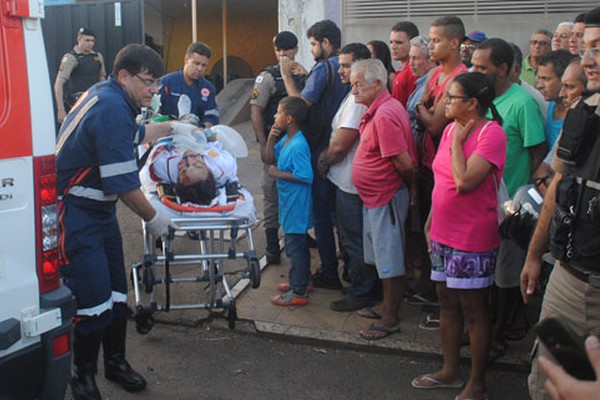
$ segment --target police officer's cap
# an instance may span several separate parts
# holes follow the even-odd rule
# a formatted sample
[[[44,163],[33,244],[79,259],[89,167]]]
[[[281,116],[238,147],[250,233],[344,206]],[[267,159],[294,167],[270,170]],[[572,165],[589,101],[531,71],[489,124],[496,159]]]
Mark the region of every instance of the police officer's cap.
[[[296,36],[292,32],[286,31],[282,31],[275,36],[274,41],[274,46],[284,50],[290,50],[296,48],[298,44],[298,40]]]
[[[591,27],[596,28],[600,27],[600,7],[598,7],[593,9],[585,14],[585,22],[586,28],[588,27],[593,28]]]
[[[78,35],[82,35],[91,36],[95,38],[96,36],[96,34],[90,29],[85,27],[81,27],[78,32]]]

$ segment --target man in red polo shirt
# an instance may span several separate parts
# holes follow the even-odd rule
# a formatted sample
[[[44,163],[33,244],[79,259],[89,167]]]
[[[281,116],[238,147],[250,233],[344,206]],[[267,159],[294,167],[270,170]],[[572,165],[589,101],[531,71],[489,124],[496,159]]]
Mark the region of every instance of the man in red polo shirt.
[[[392,92],[392,97],[400,101],[405,108],[410,95],[416,88],[416,79],[408,63],[409,59],[410,43],[411,39],[419,35],[419,31],[415,24],[409,21],[402,21],[395,24],[392,28],[390,35],[390,46],[393,59],[400,62],[400,66],[396,72],[393,83]]]
[[[405,270],[404,259],[405,223],[410,200],[409,187],[413,193],[416,165],[416,152],[409,117],[404,107],[396,100],[392,98],[387,89],[387,72],[381,61],[377,59],[360,60],[353,64],[351,75],[352,93],[355,97],[355,101],[368,107],[361,121],[359,129],[360,141],[354,160],[352,175],[354,184],[363,203],[363,239],[364,261],[369,264],[375,264],[383,285],[383,300],[381,304],[361,309],[358,313],[363,317],[379,319],[359,334],[366,340],[377,340],[399,331],[398,312],[403,295]]]

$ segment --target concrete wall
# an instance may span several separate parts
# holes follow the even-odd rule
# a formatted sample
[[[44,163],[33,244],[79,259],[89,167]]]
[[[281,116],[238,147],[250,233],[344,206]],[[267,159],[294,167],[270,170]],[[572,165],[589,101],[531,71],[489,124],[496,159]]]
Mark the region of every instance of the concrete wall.
[[[535,30],[543,28],[552,32],[560,21],[571,21],[579,12],[568,14],[528,15],[492,16],[480,16],[476,18],[472,16],[461,16],[467,32],[476,29],[483,31],[490,37],[498,37],[517,44],[525,55],[529,53],[529,39]],[[378,19],[374,20],[347,21],[343,33],[343,44],[357,41],[365,43],[374,39],[383,40],[386,44],[389,40],[390,28],[401,19]],[[409,19],[418,26],[421,35],[428,36],[429,26],[435,18],[416,17]]]
[[[277,0],[262,0],[250,3],[242,0],[227,0],[227,52],[229,56],[236,56],[242,58],[252,69],[253,74],[257,74],[266,66],[275,62],[272,45],[272,38],[277,32]],[[167,70],[170,72],[181,69],[186,48],[192,40],[191,0],[162,0],[164,54]],[[198,40],[204,42],[210,46],[213,53],[208,71],[210,73],[214,64],[223,57],[222,2],[213,0],[198,0]]]
[[[353,42],[360,42],[365,43],[374,39],[382,40],[387,43],[389,39],[390,27],[402,18],[388,18],[349,20],[345,19],[343,10],[344,0],[279,0],[280,13],[279,18],[279,25],[281,30],[289,30],[295,33],[301,39],[298,60],[308,69],[315,63],[310,53],[310,48],[306,35],[306,31],[314,22],[327,18],[337,23],[342,28],[342,44]],[[572,21],[576,14],[586,10],[574,9],[571,13],[559,14],[525,14],[470,16],[461,16],[467,31],[478,29],[486,32],[489,37],[500,37],[508,41],[514,42],[521,47],[525,56],[529,51],[528,42],[533,31],[542,28],[553,31],[558,23],[564,21]],[[422,35],[427,36],[430,24],[436,17],[413,17],[408,18],[417,25]]]
[[[296,60],[303,64],[308,71],[315,62],[310,52],[310,46],[306,35],[307,29],[316,22],[325,19],[330,19],[341,26],[341,2],[338,0],[279,0],[279,29],[294,32],[299,39],[299,51]]]
[[[144,26],[145,34],[152,37],[156,45],[161,46],[163,45],[163,31],[164,33],[162,10],[162,4],[161,0],[145,0],[144,5]]]

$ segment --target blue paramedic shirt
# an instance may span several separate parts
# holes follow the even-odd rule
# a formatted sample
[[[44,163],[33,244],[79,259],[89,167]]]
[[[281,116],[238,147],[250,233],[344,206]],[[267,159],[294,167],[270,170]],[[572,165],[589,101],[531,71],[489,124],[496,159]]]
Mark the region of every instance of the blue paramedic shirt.
[[[177,106],[179,99],[182,94],[186,94],[190,99],[192,103],[192,108],[191,112],[198,116],[202,125],[206,122],[215,125],[219,123],[219,115],[215,97],[216,95],[216,90],[213,84],[203,77],[199,79],[189,87],[185,81],[182,70],[163,76],[160,80],[163,86],[160,92],[161,102],[161,113],[176,119],[180,118]]]
[[[69,194],[82,198],[112,203],[117,200],[117,195],[139,188],[140,183],[134,148],[145,138],[145,127],[136,124],[135,118],[139,111],[129,98],[119,83],[111,76],[107,81],[101,82],[89,89],[79,103],[68,115],[61,128],[58,140],[59,145],[63,139],[65,143],[57,154],[56,163],[59,195],[63,195],[67,186]],[[64,136],[72,122],[76,124],[75,128],[65,141]]]
[[[293,182],[282,179],[277,179],[277,185],[279,200],[279,221],[285,234],[304,234],[311,227],[312,197],[311,190],[313,175],[311,164],[311,155],[308,143],[302,132],[298,131],[294,137],[284,146],[287,139],[287,134],[276,144],[274,151],[277,162],[277,167],[280,171],[292,173],[299,182]]]

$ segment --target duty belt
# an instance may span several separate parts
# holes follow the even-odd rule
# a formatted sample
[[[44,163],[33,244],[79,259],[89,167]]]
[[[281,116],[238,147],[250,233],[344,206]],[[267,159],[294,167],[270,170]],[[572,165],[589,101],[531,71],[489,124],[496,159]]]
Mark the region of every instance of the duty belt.
[[[561,265],[572,275],[576,278],[596,288],[600,288],[600,273],[590,271],[586,271],[578,268],[574,266],[567,262],[561,262]]]

